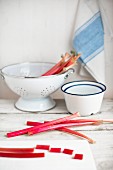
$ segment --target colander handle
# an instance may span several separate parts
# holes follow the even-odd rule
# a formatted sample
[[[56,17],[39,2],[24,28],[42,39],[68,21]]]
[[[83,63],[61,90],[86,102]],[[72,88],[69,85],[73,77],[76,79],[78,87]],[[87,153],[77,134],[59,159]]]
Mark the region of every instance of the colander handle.
[[[0,68],[0,75],[4,81],[4,79],[5,79],[2,73],[2,70]]]
[[[72,68],[68,69],[66,73],[67,73],[64,78],[65,79],[67,79],[68,78],[70,74],[74,73],[76,71]]]

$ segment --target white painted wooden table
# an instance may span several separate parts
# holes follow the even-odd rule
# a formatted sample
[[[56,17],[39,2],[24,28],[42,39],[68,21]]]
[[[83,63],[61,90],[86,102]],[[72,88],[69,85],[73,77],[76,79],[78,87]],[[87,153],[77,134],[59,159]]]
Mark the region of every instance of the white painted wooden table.
[[[51,139],[55,140],[55,139],[59,140],[63,139],[70,140],[79,139],[76,137],[62,132],[56,131],[52,131],[36,135],[31,136],[27,136],[25,135],[7,139],[5,135],[8,132],[13,131],[24,128],[26,127],[25,122],[28,120],[35,121],[39,121],[50,120],[62,117],[67,115],[67,111],[65,105],[64,100],[56,100],[57,104],[55,108],[45,112],[41,113],[32,113],[22,112],[18,110],[14,107],[14,101],[8,100],[0,100],[0,140],[13,141],[26,140],[36,140],[40,139],[42,140],[47,139]],[[75,129],[82,132],[92,138],[96,141],[96,144],[90,144],[91,149],[94,157],[97,169],[98,170],[113,170],[113,124],[101,124],[103,125],[96,126],[92,126],[76,127]],[[96,114],[97,115],[88,116],[88,118],[110,119],[111,117],[113,120],[113,100],[104,100],[102,104],[101,110],[100,113]]]

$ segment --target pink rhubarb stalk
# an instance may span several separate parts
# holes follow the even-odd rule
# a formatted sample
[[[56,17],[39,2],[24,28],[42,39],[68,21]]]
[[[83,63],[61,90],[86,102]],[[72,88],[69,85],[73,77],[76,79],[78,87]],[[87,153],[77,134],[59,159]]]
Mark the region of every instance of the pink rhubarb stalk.
[[[73,120],[71,121],[72,120],[64,122],[57,124],[56,124],[52,127],[56,126],[56,127],[59,126],[67,126],[65,127],[70,126],[70,127],[73,126],[79,126],[92,125],[97,125],[101,124],[101,121],[93,121],[95,122],[85,121],[87,122],[82,121],[78,122],[80,121]],[[25,123],[29,126],[36,126],[40,124],[44,124],[42,123],[31,121],[27,121],[27,123]],[[44,123],[50,122],[48,121],[44,121]],[[46,127],[50,128],[49,127],[49,126]],[[53,126],[50,126],[51,127]]]
[[[13,152],[24,153],[29,152],[27,153],[32,152],[34,151],[34,148],[2,148],[4,147],[0,148],[0,152]]]
[[[58,74],[62,72],[63,70],[68,64],[69,63],[71,62],[72,65],[72,56],[70,59],[61,65],[55,73],[56,74]],[[73,63],[74,63],[74,62],[73,61]]]
[[[4,157],[13,158],[40,158],[45,157],[45,153],[16,153],[4,152],[0,152],[0,157]]]
[[[32,127],[28,128],[27,128],[19,130],[12,132],[7,133],[6,135],[8,138],[18,136],[25,134],[27,134],[29,130],[32,130]]]
[[[113,123],[113,119],[102,119],[103,122],[108,123]]]
[[[92,139],[81,133],[67,128],[63,127],[64,128],[59,128],[58,130],[71,134],[79,137],[84,139],[88,140],[88,142],[93,144],[94,143],[96,142]]]
[[[99,124],[103,123],[103,120],[91,119],[78,119],[74,120],[68,120],[65,122],[62,123],[81,123],[94,122],[96,125],[96,123]]]
[[[95,122],[96,123],[97,121],[97,125],[99,122],[100,124],[103,123],[113,123],[113,119],[78,119],[74,120],[67,120],[66,123],[74,123],[75,121],[75,123],[79,122],[77,123],[82,122]],[[64,121],[64,123],[65,123],[65,122]]]

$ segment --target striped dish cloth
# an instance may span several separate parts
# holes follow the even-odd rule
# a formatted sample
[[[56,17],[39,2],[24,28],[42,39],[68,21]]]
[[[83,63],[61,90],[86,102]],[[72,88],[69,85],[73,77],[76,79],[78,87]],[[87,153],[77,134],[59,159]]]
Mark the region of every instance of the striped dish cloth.
[[[78,0],[78,6],[76,18],[75,29],[73,40],[73,46],[75,50],[79,53],[81,53],[81,57],[79,59],[80,64],[81,62],[81,67],[84,67],[94,78],[96,80],[100,82],[105,82],[105,69],[104,50],[104,35],[103,24],[100,10],[99,5],[99,1],[97,0]]]

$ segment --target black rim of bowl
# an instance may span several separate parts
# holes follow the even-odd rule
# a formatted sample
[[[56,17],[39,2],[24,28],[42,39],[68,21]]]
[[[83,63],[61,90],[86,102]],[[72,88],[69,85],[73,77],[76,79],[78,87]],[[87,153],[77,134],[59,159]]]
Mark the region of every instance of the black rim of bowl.
[[[64,93],[77,96],[85,96],[96,95],[102,93],[106,90],[106,86],[103,84],[99,82],[86,80],[82,80],[78,81],[74,81],[66,83],[65,84],[61,86],[61,89]],[[82,85],[94,86],[101,89],[101,91],[96,93],[86,94],[82,94],[70,93],[66,91],[68,89],[74,86],[81,86]],[[68,84],[72,84],[70,83],[79,83],[75,85],[72,85],[68,87],[63,90],[63,87]],[[79,84],[82,82],[86,82],[83,84]],[[103,86],[103,88],[99,86],[99,84]],[[87,84],[87,82],[89,83],[93,83],[91,84]],[[94,83],[98,84],[96,85],[92,84]]]

